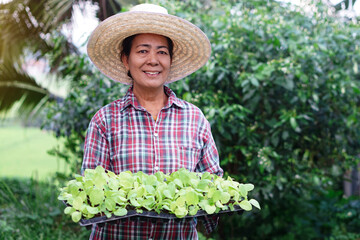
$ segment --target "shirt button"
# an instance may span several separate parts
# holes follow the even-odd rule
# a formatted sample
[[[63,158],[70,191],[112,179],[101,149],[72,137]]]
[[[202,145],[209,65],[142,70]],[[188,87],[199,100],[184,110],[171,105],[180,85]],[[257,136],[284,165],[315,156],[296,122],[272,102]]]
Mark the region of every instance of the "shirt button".
[[[155,132],[154,135],[154,137],[158,137],[158,133]]]
[[[156,166],[154,167],[155,171],[158,171],[160,169],[158,168],[160,167]]]

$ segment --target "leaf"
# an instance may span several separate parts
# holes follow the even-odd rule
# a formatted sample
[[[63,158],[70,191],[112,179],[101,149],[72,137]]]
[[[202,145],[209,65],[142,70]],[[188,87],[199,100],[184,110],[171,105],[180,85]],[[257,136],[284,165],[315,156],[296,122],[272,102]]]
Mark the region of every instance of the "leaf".
[[[145,187],[143,186],[142,186],[136,189],[136,196],[139,197],[144,196],[144,195],[146,191]],[[154,192],[155,190],[152,186],[148,186],[151,187],[153,190]]]
[[[130,201],[131,205],[135,207],[140,207],[141,206],[135,198],[131,198]]]
[[[210,173],[208,172],[204,172],[201,177],[202,181],[204,179],[211,180],[212,177]]]
[[[156,185],[157,181],[157,180],[156,176],[152,175],[148,175],[148,176],[144,182],[145,185],[150,185],[148,186]]]
[[[118,208],[114,213],[114,215],[119,216],[125,216],[127,214],[127,210],[124,208]]]
[[[248,192],[253,190],[254,189],[254,185],[250,183],[246,183],[245,185],[244,183],[244,186],[246,190],[247,192],[248,190]]]
[[[73,212],[71,215],[72,221],[77,222],[79,222],[81,220],[81,216],[82,216],[81,212],[77,211]]]
[[[105,204],[106,208],[110,211],[113,211],[115,209],[116,203],[113,199],[109,198],[106,198],[104,202],[105,202]]]
[[[211,214],[215,213],[216,209],[216,206],[212,205],[206,205],[205,208],[205,212],[206,210],[207,214]]]
[[[119,182],[115,179],[111,178],[110,178],[108,182],[108,185],[110,189],[114,190],[118,190],[120,186]]]
[[[157,181],[162,182],[163,182],[165,178],[165,174],[163,172],[159,171],[154,174],[156,176],[157,180]]]
[[[95,215],[99,213],[99,208],[97,207],[86,206],[86,208],[88,212],[88,213],[93,214]]]
[[[72,203],[73,207],[77,210],[80,210],[83,204],[83,199],[79,196],[77,197],[73,200],[73,205]]]
[[[69,215],[73,213],[75,210],[73,207],[67,207],[64,209],[64,213]]]
[[[244,184],[240,184],[239,187],[239,192],[242,197],[247,197],[247,194],[248,192]]]
[[[297,122],[295,118],[294,117],[290,117],[290,122],[291,126],[294,130],[296,132],[301,132],[301,131],[300,127],[299,127]]]
[[[94,176],[93,180],[95,187],[100,188],[98,189],[102,189],[107,183],[106,179],[104,177],[101,173],[96,173]]]
[[[68,191],[71,195],[76,196],[79,194],[79,190],[80,190],[78,182],[75,181],[77,180],[71,180],[68,185]]]
[[[255,207],[259,209],[261,209],[260,206],[260,205],[257,200],[253,199],[250,199],[249,202]]]
[[[179,178],[181,181],[183,186],[190,185],[190,182],[189,171],[188,171],[184,169],[183,168],[180,172],[179,170]]]
[[[223,206],[225,205],[222,205],[220,201],[218,201],[215,203],[216,207],[221,208],[225,207]]]
[[[83,202],[85,202],[87,198],[87,195],[85,191],[81,191],[78,196],[79,197],[81,198]]]
[[[188,212],[186,208],[184,207],[177,207],[174,213],[175,213],[175,214],[178,218],[182,218],[188,214]]]
[[[97,205],[103,202],[104,196],[104,191],[100,189],[93,189],[90,194],[89,196],[90,200],[90,202],[92,203],[92,207],[93,206]]]
[[[206,179],[203,179],[199,181],[197,185],[197,190],[201,191],[202,192],[206,192],[209,187],[208,186],[210,181]]]
[[[149,185],[145,185],[146,192],[150,194],[151,195],[153,195],[155,192],[155,188],[153,186]]]
[[[196,215],[199,209],[199,207],[197,206],[190,206],[189,209],[189,215],[194,216],[192,215]]]
[[[188,205],[197,205],[199,201],[199,198],[197,194],[193,191],[188,191],[185,195],[185,199]]]
[[[185,201],[186,201],[185,197],[180,196],[180,197],[177,198],[175,202],[176,202],[177,206],[184,206],[185,205]]]
[[[119,182],[122,187],[126,189],[132,188],[132,187],[134,183],[133,179],[132,174],[131,174],[128,172],[121,172],[119,175]]]
[[[86,179],[84,182],[83,186],[85,191],[87,192],[88,190],[93,188],[94,187],[94,183],[93,180],[89,179]]]
[[[216,190],[212,196],[212,200],[215,202],[219,201],[221,198],[221,196],[223,192],[219,190]]]
[[[105,214],[107,218],[111,218],[112,217],[112,213],[106,210],[104,210],[103,213]]]
[[[247,211],[250,211],[252,208],[252,206],[249,201],[245,200],[244,200],[240,202],[239,205],[241,208]]]
[[[259,83],[258,79],[257,79],[253,76],[251,76],[250,79],[251,84],[256,87],[259,87],[260,84]]]
[[[230,194],[226,192],[223,192],[221,195],[220,200],[222,204],[227,204],[229,202],[230,198]]]
[[[183,182],[182,184],[181,180],[176,178],[176,179],[173,180],[173,183],[180,188],[184,187],[183,186]]]
[[[170,192],[169,190],[164,190],[163,193],[164,196],[169,199],[172,199],[173,197]]]
[[[167,187],[168,187],[168,190],[171,196],[173,197],[174,196],[176,191],[176,187],[174,183],[172,182],[170,182]]]

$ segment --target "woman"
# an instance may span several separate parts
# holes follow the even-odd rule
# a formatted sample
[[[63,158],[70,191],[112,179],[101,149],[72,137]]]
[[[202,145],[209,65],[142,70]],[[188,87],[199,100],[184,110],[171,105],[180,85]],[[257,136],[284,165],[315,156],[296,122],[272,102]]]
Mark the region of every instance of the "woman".
[[[148,4],[137,5],[126,13],[121,13],[107,19],[96,28],[89,39],[88,52],[90,58],[98,69],[112,79],[127,84],[131,85],[126,95],[121,99],[117,100],[102,108],[95,114],[90,123],[85,141],[83,165],[81,169],[94,168],[99,165],[118,174],[123,171],[142,172],[149,174],[153,174],[158,171],[170,173],[184,167],[191,171],[206,172],[222,175],[222,170],[219,165],[218,153],[211,132],[209,123],[199,109],[193,105],[178,98],[165,84],[178,80],[194,72],[206,63],[211,53],[210,45],[206,36],[200,29],[183,19],[167,14],[167,10],[159,6]],[[171,220],[167,222],[135,221],[127,221],[116,224],[107,224],[103,227],[94,225],[90,239],[197,239],[196,224],[196,218],[189,221],[182,220],[178,221]],[[204,224],[209,233],[215,226],[217,222],[209,218]]]

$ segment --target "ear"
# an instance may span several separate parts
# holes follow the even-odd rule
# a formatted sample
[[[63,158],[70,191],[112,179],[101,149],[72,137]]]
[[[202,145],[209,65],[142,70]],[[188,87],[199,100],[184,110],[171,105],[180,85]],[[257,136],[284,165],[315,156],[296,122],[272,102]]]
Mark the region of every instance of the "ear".
[[[124,55],[121,56],[121,61],[122,61],[127,71],[129,71],[128,56]]]

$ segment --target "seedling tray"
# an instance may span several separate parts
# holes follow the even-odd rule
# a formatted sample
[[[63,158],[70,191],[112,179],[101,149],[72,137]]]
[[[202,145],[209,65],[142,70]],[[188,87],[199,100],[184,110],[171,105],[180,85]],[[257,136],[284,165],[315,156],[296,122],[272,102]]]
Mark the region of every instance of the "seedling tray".
[[[137,221],[148,220],[155,221],[159,220],[164,221],[168,221],[172,219],[177,220],[187,219],[188,220],[195,217],[201,220],[204,216],[218,216],[226,214],[227,215],[231,215],[235,213],[242,214],[243,210],[239,206],[235,205],[233,210],[224,210],[217,213],[211,214],[207,214],[204,210],[200,210],[194,215],[187,215],[182,218],[177,218],[174,214],[164,213],[159,214],[153,211],[144,211],[141,213],[139,213],[135,210],[128,210],[127,214],[123,216],[117,216],[113,215],[112,217],[108,218],[104,215],[104,216],[95,217],[90,219],[81,219],[79,222],[80,226],[83,226],[90,229],[93,224],[97,224],[101,227],[106,223],[115,223],[119,221]]]

